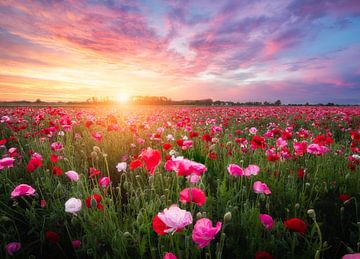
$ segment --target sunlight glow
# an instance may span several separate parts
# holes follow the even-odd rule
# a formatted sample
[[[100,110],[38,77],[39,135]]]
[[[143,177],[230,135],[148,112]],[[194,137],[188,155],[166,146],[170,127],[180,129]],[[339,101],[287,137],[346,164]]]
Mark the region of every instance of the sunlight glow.
[[[129,95],[125,93],[118,93],[117,96],[117,100],[119,103],[123,103],[123,104],[128,102],[129,98]]]

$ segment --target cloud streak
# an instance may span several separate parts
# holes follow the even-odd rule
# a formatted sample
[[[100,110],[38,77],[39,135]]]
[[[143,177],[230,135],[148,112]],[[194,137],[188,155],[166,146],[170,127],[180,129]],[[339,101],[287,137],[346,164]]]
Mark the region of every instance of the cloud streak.
[[[204,1],[162,1],[158,0],[140,1],[97,1],[93,0],[35,1],[8,1],[0,2],[0,87],[3,93],[1,100],[27,99],[32,100],[39,96],[45,100],[83,100],[92,96],[113,96],[120,92],[126,92],[131,95],[165,95],[174,99],[185,99],[208,98],[239,101],[256,100],[275,100],[280,98],[286,102],[317,102],[360,103],[354,96],[360,92],[360,34],[351,33],[360,26],[360,5],[354,0],[302,1],[298,0],[262,1]],[[343,38],[347,31],[348,40]]]

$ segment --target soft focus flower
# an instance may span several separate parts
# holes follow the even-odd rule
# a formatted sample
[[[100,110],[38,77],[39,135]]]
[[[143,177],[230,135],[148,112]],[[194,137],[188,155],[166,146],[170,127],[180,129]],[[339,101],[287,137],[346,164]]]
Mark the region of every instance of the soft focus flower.
[[[199,182],[201,178],[202,177],[196,174],[192,174],[188,176],[186,176],[186,178],[188,181],[189,182],[192,184],[195,184]]]
[[[73,240],[72,242],[72,246],[75,250],[76,249],[80,248],[81,244],[81,241],[79,240]]]
[[[45,208],[46,204],[47,204],[46,200],[42,199],[40,201],[40,206],[41,208]]]
[[[257,251],[255,255],[255,259],[272,259],[272,258],[271,254],[267,253],[269,252],[263,251]]]
[[[164,259],[177,259],[177,258],[173,253],[169,252],[165,253],[165,254],[163,258]]]
[[[66,172],[65,171],[65,175],[72,181],[73,181],[77,182],[79,179],[79,174],[76,172],[71,170]]]
[[[103,206],[101,203],[102,198],[101,195],[97,194],[92,194],[94,195],[91,195],[85,200],[87,208],[98,208],[99,210],[103,210],[104,207]]]
[[[15,159],[10,157],[6,157],[1,159],[0,160],[0,170],[11,168],[13,167],[13,162],[14,164]]]
[[[59,242],[60,240],[60,235],[57,233],[53,231],[47,231],[45,234],[46,241],[50,243],[53,243],[54,244]]]
[[[12,243],[8,243],[5,247],[5,249],[8,255],[12,256],[21,249],[21,243],[17,242],[10,242]]]
[[[264,183],[260,181],[256,181],[255,183],[254,181],[253,188],[254,192],[258,194],[263,193],[267,195],[271,194],[271,192],[267,185]]]
[[[118,172],[126,171],[127,167],[127,163],[125,162],[121,162],[116,165],[116,170],[117,168]]]
[[[16,198],[24,196],[34,196],[36,191],[34,191],[36,190],[29,185],[25,184],[21,184],[17,186],[16,186],[12,192],[11,193],[11,198]]]
[[[167,161],[166,160],[165,166],[164,166],[167,171],[175,171],[178,175],[179,176],[188,176],[192,174],[196,174],[200,176],[207,170],[206,166],[200,163],[195,162],[189,160],[182,157],[171,157],[173,158]]]
[[[221,222],[217,222],[216,226],[214,228],[212,225],[212,221],[206,218],[202,218],[198,220],[197,220],[192,233],[192,238],[195,243],[197,243],[197,248],[202,248],[210,244],[210,243],[214,238],[216,234],[220,231],[222,224]]]
[[[245,176],[249,176],[254,175],[254,176],[258,175],[258,174],[260,170],[259,166],[251,164],[249,165],[248,166],[248,167],[244,169],[243,174]]]
[[[256,127],[252,127],[249,129],[249,133],[255,135],[256,135],[257,131],[257,128]]]
[[[163,231],[166,233],[172,233],[178,230],[182,229],[186,226],[190,224],[192,224],[193,219],[191,213],[185,210],[180,209],[175,203],[168,208],[164,209],[164,211],[157,214],[158,218],[168,227]]]
[[[307,152],[311,154],[318,155],[320,155],[330,152],[330,149],[329,148],[325,146],[321,146],[317,144],[310,144],[307,148]]]
[[[42,166],[42,160],[41,160],[37,158],[31,158],[31,159],[28,163],[26,167],[26,171],[30,173],[34,172],[36,169]]]
[[[130,168],[130,170],[134,170],[135,169],[143,166],[143,164],[141,160],[137,159],[136,159],[132,161],[131,161],[129,166]]]
[[[243,176],[244,174],[243,169],[239,166],[235,164],[229,164],[229,166],[227,168],[228,172],[233,176]]]
[[[62,169],[60,167],[56,166],[52,166],[52,173],[56,176],[60,176],[62,173]]]
[[[292,218],[285,221],[284,222],[284,226],[289,230],[303,234],[305,234],[305,233],[307,229],[307,224],[302,220],[298,218]]]
[[[206,199],[206,195],[205,194],[201,189],[194,187],[192,188],[186,188],[180,192],[180,197],[179,201],[184,203],[189,202],[193,202],[200,206],[201,206],[205,203]]]
[[[268,229],[272,229],[274,222],[274,221],[270,215],[266,214],[260,214],[259,217],[260,221],[265,228]]]
[[[63,148],[63,144],[62,144],[59,142],[55,142],[51,144],[51,150],[55,152],[57,151],[61,151]]]
[[[109,186],[110,182],[110,178],[108,177],[103,177],[99,179],[98,182],[101,187],[105,188]]]
[[[70,198],[70,199],[66,201],[65,206],[65,212],[66,212],[70,213],[75,214],[80,211],[81,211],[82,205],[82,201],[80,199],[74,198]]]
[[[161,155],[160,151],[156,150],[153,149],[149,147],[148,149],[142,151],[139,157],[143,159],[144,161],[146,166],[146,170],[148,170],[151,176],[152,175],[153,175],[157,166],[160,164],[161,160]]]

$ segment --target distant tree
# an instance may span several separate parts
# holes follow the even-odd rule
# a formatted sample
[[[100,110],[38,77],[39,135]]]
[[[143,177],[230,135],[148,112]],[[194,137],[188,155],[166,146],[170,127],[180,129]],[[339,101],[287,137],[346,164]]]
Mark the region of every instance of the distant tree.
[[[42,102],[41,99],[37,98],[39,99],[36,99],[35,103],[41,103]]]
[[[276,106],[280,106],[281,104],[281,100],[277,100],[274,104]]]

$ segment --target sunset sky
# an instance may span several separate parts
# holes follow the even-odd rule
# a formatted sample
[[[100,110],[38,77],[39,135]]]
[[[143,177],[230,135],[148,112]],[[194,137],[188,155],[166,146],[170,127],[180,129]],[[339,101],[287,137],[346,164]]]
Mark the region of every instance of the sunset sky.
[[[234,0],[220,1],[187,0],[171,1],[149,0],[139,1],[61,0],[15,1],[0,0],[0,100],[34,100],[38,98],[47,101],[84,101],[91,96],[115,98],[120,95],[151,95],[166,96],[175,100],[209,98],[216,100],[249,101],[272,101],[280,99],[285,103],[324,102],[349,103],[360,103],[360,0],[332,0],[280,0],[258,1],[252,0],[238,1]]]

